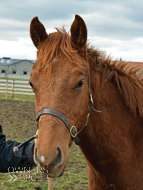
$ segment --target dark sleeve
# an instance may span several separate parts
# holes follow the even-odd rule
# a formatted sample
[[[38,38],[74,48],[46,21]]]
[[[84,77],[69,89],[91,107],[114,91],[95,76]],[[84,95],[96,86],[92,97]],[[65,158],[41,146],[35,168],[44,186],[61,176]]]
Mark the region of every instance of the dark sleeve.
[[[20,148],[19,148],[18,152],[13,153],[13,148],[19,144],[18,142],[9,140],[7,142],[4,133],[3,135],[1,124],[0,126],[0,172],[11,172],[18,171],[23,170],[21,171],[29,170],[33,169],[36,166],[33,160],[33,155],[35,143],[29,143],[24,146]]]

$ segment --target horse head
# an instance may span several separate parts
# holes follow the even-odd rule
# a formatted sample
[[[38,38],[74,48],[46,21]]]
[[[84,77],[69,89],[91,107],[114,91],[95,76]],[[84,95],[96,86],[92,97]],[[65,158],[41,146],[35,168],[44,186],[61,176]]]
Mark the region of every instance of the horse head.
[[[87,61],[87,49],[86,45],[87,39],[87,29],[83,20],[80,16],[76,15],[74,21],[71,26],[70,33],[72,34],[67,33],[64,29],[57,29],[57,31],[53,33],[47,34],[44,26],[38,19],[38,17],[34,17],[31,22],[30,31],[31,38],[37,50],[37,59],[32,69],[30,80],[30,84],[35,94],[35,104],[37,117],[38,123],[38,138],[35,145],[34,158],[36,164],[41,167],[43,172],[48,172],[48,177],[58,177],[62,175],[68,159],[69,153],[69,149],[72,144],[73,140],[78,139],[77,134],[83,127],[87,120],[87,116],[89,111],[89,87],[88,83],[89,71],[89,65]],[[68,128],[65,123],[64,119],[72,126]],[[44,110],[48,108],[48,113],[44,113],[40,110]],[[64,118],[61,119],[59,115]]]

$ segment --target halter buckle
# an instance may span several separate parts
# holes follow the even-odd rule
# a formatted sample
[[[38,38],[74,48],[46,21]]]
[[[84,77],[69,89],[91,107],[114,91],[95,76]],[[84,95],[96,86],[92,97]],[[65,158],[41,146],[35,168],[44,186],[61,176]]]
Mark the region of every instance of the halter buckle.
[[[90,113],[88,113],[87,117],[87,121],[89,119]]]
[[[89,99],[93,106],[93,101],[92,94],[90,94],[89,97]]]
[[[73,139],[74,138],[77,136],[77,130],[75,126],[72,126],[70,129],[70,133]],[[74,131],[73,132],[73,130],[74,130]]]

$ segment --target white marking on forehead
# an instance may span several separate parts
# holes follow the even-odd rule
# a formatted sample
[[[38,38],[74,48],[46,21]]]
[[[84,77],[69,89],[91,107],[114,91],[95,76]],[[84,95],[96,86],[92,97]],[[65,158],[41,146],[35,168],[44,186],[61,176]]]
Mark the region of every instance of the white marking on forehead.
[[[54,58],[53,62],[55,62],[59,60],[58,58]]]
[[[58,58],[54,58],[53,60],[53,64],[59,60]],[[49,62],[47,65],[47,69],[49,66]]]
[[[44,162],[45,159],[44,156],[41,156],[40,158],[41,162]]]

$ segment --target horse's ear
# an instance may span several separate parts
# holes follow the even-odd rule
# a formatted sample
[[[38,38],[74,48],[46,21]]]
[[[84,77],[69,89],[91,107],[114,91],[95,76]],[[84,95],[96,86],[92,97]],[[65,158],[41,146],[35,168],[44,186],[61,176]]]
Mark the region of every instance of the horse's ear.
[[[80,49],[84,47],[87,41],[87,29],[86,25],[84,21],[79,15],[75,15],[75,19],[71,26],[71,39],[77,49]]]
[[[46,30],[43,24],[39,21],[38,17],[34,17],[31,22],[30,27],[30,35],[33,42],[36,48],[38,48],[38,45],[45,40],[48,36],[48,33],[47,35]]]

